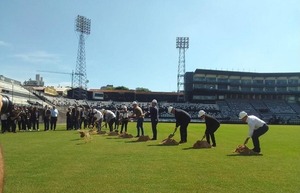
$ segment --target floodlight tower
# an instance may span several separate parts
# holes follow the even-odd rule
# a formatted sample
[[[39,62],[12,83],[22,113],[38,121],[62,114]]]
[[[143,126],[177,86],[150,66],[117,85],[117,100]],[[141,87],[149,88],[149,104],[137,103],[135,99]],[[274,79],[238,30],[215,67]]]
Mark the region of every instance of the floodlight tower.
[[[76,30],[79,34],[79,43],[77,57],[76,67],[74,79],[74,87],[76,90],[73,97],[77,98],[78,99],[86,99],[86,94],[88,79],[87,81],[86,68],[85,45],[85,38],[90,34],[91,20],[83,16],[78,15],[76,19],[75,28],[75,32]]]
[[[184,84],[185,66],[185,52],[189,47],[189,37],[177,37],[176,40],[176,48],[180,49],[179,50],[178,70],[177,79],[177,93],[179,94],[183,92],[184,90]],[[179,101],[179,98],[178,99]]]

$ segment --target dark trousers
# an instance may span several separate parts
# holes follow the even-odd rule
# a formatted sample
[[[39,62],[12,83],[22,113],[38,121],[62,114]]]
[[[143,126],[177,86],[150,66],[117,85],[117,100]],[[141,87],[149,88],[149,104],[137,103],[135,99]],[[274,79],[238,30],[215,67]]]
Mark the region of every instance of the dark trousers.
[[[152,121],[151,122],[152,129],[153,135],[153,139],[157,139],[157,127],[158,121],[154,120]]]
[[[216,146],[216,142],[214,134],[215,132],[220,127],[210,127],[205,130],[205,134],[207,142],[213,146],[215,147]],[[210,138],[212,142],[212,145],[210,142]]]
[[[210,144],[211,144],[210,141],[211,138],[212,144],[212,146],[216,146],[215,135],[214,137],[214,132],[205,132],[207,142]]]
[[[185,123],[180,126],[180,130],[181,142],[187,142],[187,129],[189,122],[187,123]]]
[[[44,129],[45,131],[49,130],[49,123],[50,121],[48,117],[46,118],[44,118]]]
[[[137,126],[136,124],[137,132],[137,136],[140,136],[140,129],[141,131],[142,137],[144,134],[143,124],[144,118],[138,118],[137,121]]]
[[[51,117],[51,123],[50,121],[51,127],[50,125],[51,130],[55,130],[56,129],[57,117]]]
[[[253,132],[252,139],[252,141],[254,146],[253,151],[258,152],[260,152],[261,151],[260,146],[259,137],[267,132],[269,128],[268,125],[264,124],[266,125],[264,125]]]
[[[11,120],[11,128],[13,133],[16,133],[16,121],[15,120]]]
[[[1,120],[2,132],[3,133],[6,131],[8,131],[8,125],[9,127],[8,122],[8,120]]]
[[[123,128],[125,128],[125,132],[127,132],[128,119],[123,119],[122,121],[121,130],[121,134],[123,132]]]
[[[111,133],[113,130],[113,125],[115,122],[115,118],[114,118],[112,119],[111,119],[108,123],[110,131]]]

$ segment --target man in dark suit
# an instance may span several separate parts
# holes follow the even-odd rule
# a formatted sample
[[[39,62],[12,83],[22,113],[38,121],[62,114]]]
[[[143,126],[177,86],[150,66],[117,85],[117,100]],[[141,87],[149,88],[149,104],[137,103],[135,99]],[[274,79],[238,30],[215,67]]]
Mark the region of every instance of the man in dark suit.
[[[210,140],[211,138],[213,148],[214,147],[216,147],[216,143],[214,133],[220,126],[220,122],[218,120],[211,116],[207,114],[206,113],[204,110],[200,110],[198,115],[200,119],[204,119],[206,126],[205,134],[201,140],[201,141],[206,137],[207,142],[210,144]]]
[[[157,140],[157,126],[159,119],[159,111],[157,105],[157,100],[155,99],[153,99],[151,103],[151,107],[149,108],[149,112],[147,112],[147,116],[148,115],[150,116],[152,129],[153,134],[153,138],[150,140]]]
[[[185,111],[180,109],[175,109],[175,108],[171,106],[169,107],[168,108],[168,113],[173,114],[175,115],[176,123],[175,129],[173,135],[177,130],[177,129],[180,125],[180,133],[181,139],[179,143],[186,143],[187,141],[187,128],[191,120],[191,116]]]

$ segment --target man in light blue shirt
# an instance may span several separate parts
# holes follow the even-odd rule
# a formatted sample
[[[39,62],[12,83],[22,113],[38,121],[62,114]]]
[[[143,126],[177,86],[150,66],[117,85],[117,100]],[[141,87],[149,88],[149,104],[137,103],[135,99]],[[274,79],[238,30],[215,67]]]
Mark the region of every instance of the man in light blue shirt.
[[[267,132],[269,128],[267,124],[264,121],[253,115],[249,115],[244,111],[243,111],[239,113],[239,119],[248,124],[249,128],[249,133],[244,143],[244,145],[246,145],[249,139],[252,138],[252,140],[254,147],[252,150],[257,153],[260,153],[261,150],[260,147],[259,137]]]
[[[50,127],[51,131],[52,129],[55,130],[56,128],[57,119],[58,115],[58,111],[54,105],[53,108],[51,110],[51,114]]]

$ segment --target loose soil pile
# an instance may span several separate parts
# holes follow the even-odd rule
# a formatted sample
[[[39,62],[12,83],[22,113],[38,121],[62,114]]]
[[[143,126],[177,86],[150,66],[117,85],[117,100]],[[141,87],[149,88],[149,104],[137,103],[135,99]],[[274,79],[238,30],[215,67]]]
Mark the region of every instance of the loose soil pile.
[[[98,134],[106,134],[106,131],[98,131]]]
[[[242,155],[247,155],[258,154],[256,153],[250,149],[245,145],[238,145],[238,146],[234,151],[235,153],[244,154]]]
[[[196,142],[193,146],[193,148],[197,149],[204,148],[211,148],[212,146],[206,141],[201,141],[200,140],[196,141]]]
[[[91,140],[91,137],[89,132],[85,131],[79,131],[80,137],[83,138],[86,142]]]
[[[173,139],[168,137],[169,138],[165,139],[161,142],[160,143],[160,144],[165,145],[179,145],[179,141],[178,143],[177,141]]]
[[[141,136],[135,141],[139,142],[142,142],[150,140],[150,138],[147,134],[146,136]]]
[[[94,129],[90,129],[92,130],[89,130],[89,134],[91,135],[95,135],[99,133]]]
[[[87,133],[89,136],[89,133],[88,133],[84,131],[79,131],[80,137],[83,138],[87,136]]]
[[[123,133],[118,136],[121,138],[133,138],[133,135],[127,133]]]
[[[112,131],[113,132],[109,132],[108,135],[109,136],[118,136],[119,135],[118,132]]]

